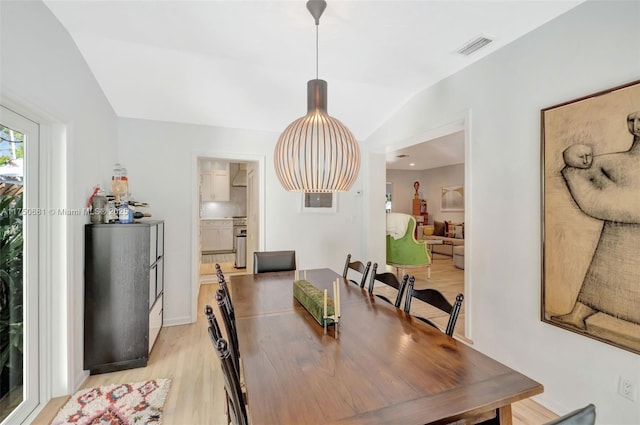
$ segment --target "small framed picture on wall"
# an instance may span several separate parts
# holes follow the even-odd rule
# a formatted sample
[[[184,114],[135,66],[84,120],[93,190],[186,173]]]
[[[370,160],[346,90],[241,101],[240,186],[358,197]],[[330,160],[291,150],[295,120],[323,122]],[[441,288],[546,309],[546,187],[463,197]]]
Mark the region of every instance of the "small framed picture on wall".
[[[448,187],[441,187],[441,211],[448,212],[464,211],[464,192],[462,186],[452,186]]]

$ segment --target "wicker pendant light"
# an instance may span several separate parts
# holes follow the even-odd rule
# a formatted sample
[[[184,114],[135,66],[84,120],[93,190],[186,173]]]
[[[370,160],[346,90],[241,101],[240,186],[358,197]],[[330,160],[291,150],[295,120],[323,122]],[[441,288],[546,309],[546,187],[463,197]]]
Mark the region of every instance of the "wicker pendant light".
[[[308,103],[307,114],[291,123],[280,136],[275,149],[274,160],[276,174],[283,187],[288,191],[311,192],[341,192],[349,190],[357,178],[360,165],[360,153],[358,144],[348,128],[327,113],[327,82],[316,78],[307,82],[307,97]],[[326,6],[325,0],[309,0],[306,5],[316,22],[316,69],[317,67],[317,36],[319,19]]]

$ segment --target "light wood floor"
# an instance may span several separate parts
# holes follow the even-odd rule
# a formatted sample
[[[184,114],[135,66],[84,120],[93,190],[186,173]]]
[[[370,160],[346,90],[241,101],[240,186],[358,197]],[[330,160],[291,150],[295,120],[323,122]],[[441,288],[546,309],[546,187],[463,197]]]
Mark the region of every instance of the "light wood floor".
[[[205,303],[214,304],[214,292],[218,287],[217,283],[201,285],[198,300],[198,314],[197,323],[163,328],[155,344],[147,367],[111,373],[90,376],[83,384],[83,388],[119,383],[131,382],[163,377],[172,379],[171,389],[164,407],[163,421],[164,425],[217,425],[226,423],[223,380],[218,361],[206,331],[207,326],[203,311]],[[463,290],[464,272],[453,267],[451,257],[437,256],[432,267],[431,279],[429,285],[440,290],[450,299]],[[530,400],[524,400],[513,405],[513,425],[541,425],[557,416],[540,405]],[[35,425],[48,425],[69,397],[58,397],[50,401],[34,422]],[[412,311],[434,320],[439,324],[447,321],[441,313],[430,311],[416,302],[412,304]],[[422,275],[416,272],[417,287],[427,285],[426,272]],[[464,319],[461,313],[456,329],[456,336],[463,331]],[[376,287],[375,291],[385,292],[385,289]],[[255,421],[257,425],[262,425],[259,421]]]
[[[464,293],[464,270],[458,269],[453,266],[452,257],[439,254],[434,254],[431,270],[431,279],[427,281],[427,273],[426,268],[414,269],[410,269],[410,274],[415,277],[415,288],[420,289],[431,288],[439,290],[449,301],[454,301],[457,294]],[[411,312],[429,319],[438,325],[441,329],[445,329],[448,321],[448,315],[441,311],[419,300],[413,299],[411,307]],[[465,310],[463,301],[462,307],[456,324],[454,336],[465,340],[464,333]],[[384,294],[388,299],[395,299],[398,291],[381,283],[377,283],[374,289],[374,293]],[[395,268],[387,266],[387,271],[396,272]],[[404,303],[406,299],[406,291],[402,301],[401,308],[404,308]]]

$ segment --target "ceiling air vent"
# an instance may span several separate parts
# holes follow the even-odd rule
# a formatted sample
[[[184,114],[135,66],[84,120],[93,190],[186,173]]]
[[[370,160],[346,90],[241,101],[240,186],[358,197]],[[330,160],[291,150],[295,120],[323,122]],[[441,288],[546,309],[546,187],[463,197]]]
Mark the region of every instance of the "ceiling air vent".
[[[462,47],[455,52],[465,56],[468,56],[473,53],[492,42],[492,40],[482,36],[480,36],[468,42]]]

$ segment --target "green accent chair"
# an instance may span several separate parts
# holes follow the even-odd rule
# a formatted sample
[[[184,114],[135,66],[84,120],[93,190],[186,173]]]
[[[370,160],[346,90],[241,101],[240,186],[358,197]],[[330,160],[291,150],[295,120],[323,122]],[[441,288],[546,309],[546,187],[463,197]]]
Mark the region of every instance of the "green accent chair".
[[[386,263],[391,266],[396,268],[396,272],[398,276],[402,276],[407,273],[406,269],[413,269],[422,267],[426,267],[427,271],[427,278],[430,279],[431,269],[431,252],[426,244],[424,240],[416,240],[414,234],[416,223],[415,218],[411,216],[408,223],[406,232],[402,238],[396,240],[390,235],[386,235]]]

